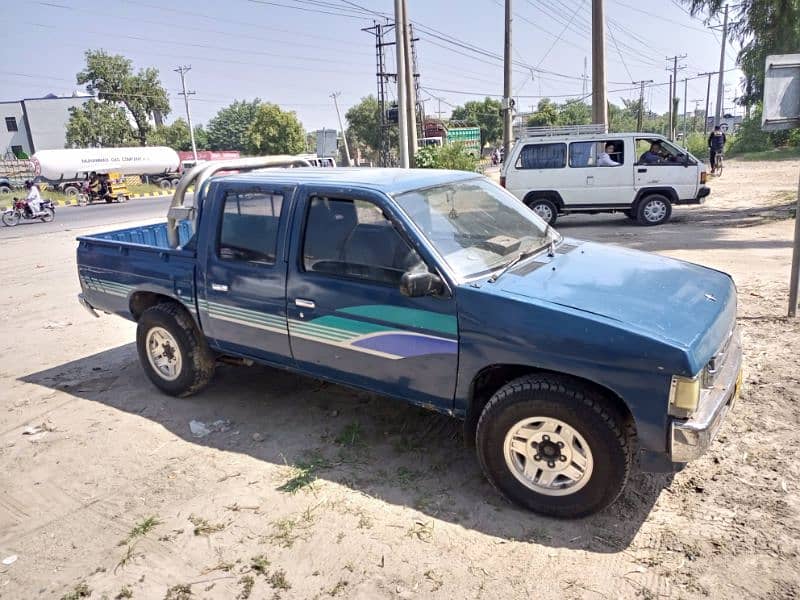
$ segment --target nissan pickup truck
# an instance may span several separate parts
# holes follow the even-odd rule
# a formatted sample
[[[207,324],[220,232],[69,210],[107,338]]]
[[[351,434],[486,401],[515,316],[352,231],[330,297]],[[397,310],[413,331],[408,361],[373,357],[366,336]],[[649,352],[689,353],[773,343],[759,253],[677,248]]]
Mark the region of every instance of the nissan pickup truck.
[[[198,393],[211,381],[217,362],[261,363],[394,398],[464,420],[465,440],[475,446],[482,470],[496,489],[513,502],[543,514],[564,517],[586,516],[612,503],[621,492],[634,465],[645,471],[674,472],[706,451],[738,395],[742,357],[736,325],[736,289],[730,277],[722,272],[657,255],[563,237],[511,194],[478,174],[443,170],[266,168],[274,162],[252,158],[199,165],[182,180],[164,223],[78,238],[77,263],[83,305],[96,317],[98,310],[137,322],[137,350],[143,370],[156,387],[173,397]],[[197,191],[191,202],[185,191],[190,184]]]

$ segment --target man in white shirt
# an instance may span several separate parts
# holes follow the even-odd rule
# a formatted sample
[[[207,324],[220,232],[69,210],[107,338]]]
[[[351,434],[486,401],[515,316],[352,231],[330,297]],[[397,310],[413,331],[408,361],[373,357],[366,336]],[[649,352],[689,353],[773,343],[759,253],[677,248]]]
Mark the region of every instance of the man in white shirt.
[[[605,145],[605,151],[599,155],[597,162],[597,166],[619,166],[619,163],[611,159],[610,154],[614,152],[615,148],[611,143]]]
[[[29,181],[25,181],[25,186],[28,191],[26,201],[32,212],[33,217],[41,211],[42,198],[38,186]]]

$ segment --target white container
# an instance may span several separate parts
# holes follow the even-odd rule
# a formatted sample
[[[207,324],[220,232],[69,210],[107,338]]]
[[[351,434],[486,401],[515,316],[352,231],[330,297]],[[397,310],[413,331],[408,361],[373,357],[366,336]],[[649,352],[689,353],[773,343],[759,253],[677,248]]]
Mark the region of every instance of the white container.
[[[94,172],[101,173],[117,172],[126,175],[151,175],[177,171],[180,163],[179,155],[169,147],[132,147],[128,148],[102,148],[43,150],[36,152],[31,159],[34,165],[35,174],[49,180],[73,179],[82,178],[88,173]]]

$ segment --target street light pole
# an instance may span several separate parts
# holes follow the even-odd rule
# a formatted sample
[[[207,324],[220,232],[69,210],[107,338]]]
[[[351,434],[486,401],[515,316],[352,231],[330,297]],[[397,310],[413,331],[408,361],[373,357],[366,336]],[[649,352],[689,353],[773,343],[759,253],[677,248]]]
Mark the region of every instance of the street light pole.
[[[405,29],[403,9],[403,0],[394,0],[395,18],[395,49],[397,68],[396,78],[397,82],[397,93],[399,145],[400,168],[409,168],[407,107],[406,100],[406,68],[404,46],[404,33]]]
[[[194,161],[196,163],[198,159],[195,138],[192,123],[188,99],[189,95],[195,95],[194,91],[187,92],[185,79],[185,75],[191,68],[191,66],[181,66],[174,70],[180,74],[182,86],[182,92],[180,95],[184,96],[185,103],[185,107],[193,154]]]
[[[593,123],[602,125],[607,132],[608,127],[606,67],[605,58],[605,33],[604,0],[592,0],[592,86],[593,94],[592,109]]]
[[[335,107],[337,113],[337,117],[342,135],[346,154],[347,166],[352,166],[352,163],[350,154],[345,130],[344,130],[338,105],[338,98],[341,94],[341,92],[333,92],[330,97],[333,99]]]
[[[503,109],[503,135],[504,157],[509,158],[511,151],[512,123],[512,107],[511,103],[512,89],[512,58],[511,54],[512,44],[512,0],[505,0],[505,23],[504,46],[504,89],[502,111]]]

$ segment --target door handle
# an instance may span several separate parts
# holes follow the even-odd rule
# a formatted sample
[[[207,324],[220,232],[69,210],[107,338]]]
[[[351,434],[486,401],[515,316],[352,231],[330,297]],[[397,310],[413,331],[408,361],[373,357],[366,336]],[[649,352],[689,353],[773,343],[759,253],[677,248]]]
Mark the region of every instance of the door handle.
[[[640,168],[636,170],[639,173],[643,173],[647,172],[647,169],[645,168]]]
[[[586,183],[590,185],[593,185],[594,181],[594,176],[587,176],[586,179]]]
[[[222,292],[228,292],[229,290],[229,286],[225,284],[211,283],[211,287],[213,291]]]
[[[302,299],[299,298],[295,300],[295,305],[302,308],[313,309],[315,308],[315,304],[314,302],[310,300]]]

